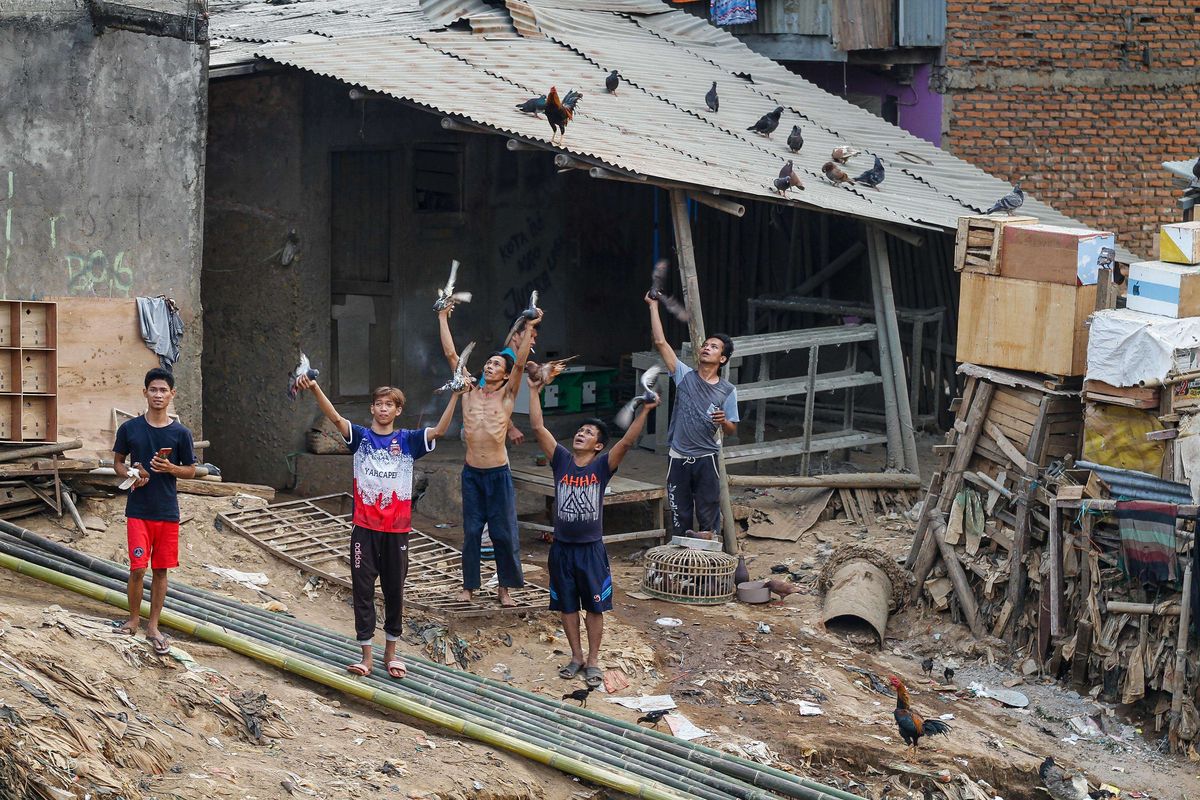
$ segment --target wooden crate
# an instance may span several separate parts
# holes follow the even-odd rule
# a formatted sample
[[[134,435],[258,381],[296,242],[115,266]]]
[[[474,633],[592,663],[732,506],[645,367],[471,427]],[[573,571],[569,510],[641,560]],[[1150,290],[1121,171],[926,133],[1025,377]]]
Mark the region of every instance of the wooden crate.
[[[54,302],[28,301],[0,301],[0,442],[57,441],[57,403],[58,381],[57,336],[57,308]]]
[[[961,282],[957,347],[957,360],[981,365],[1064,376],[1083,375],[1086,371],[1087,339],[1086,321],[1095,308],[1097,287],[1036,282],[963,272]]]
[[[1036,224],[1038,220],[1034,217],[1022,216],[1004,217],[1000,216],[979,215],[959,217],[955,248],[954,267],[957,272],[975,272],[994,275],[999,274],[1000,268],[1004,227],[1014,224]]]

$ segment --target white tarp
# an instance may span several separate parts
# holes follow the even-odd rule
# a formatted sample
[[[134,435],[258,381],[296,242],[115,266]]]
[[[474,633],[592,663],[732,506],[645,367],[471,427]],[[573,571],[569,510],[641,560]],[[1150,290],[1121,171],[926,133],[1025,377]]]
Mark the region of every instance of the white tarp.
[[[1161,382],[1176,365],[1176,352],[1200,349],[1200,317],[1176,319],[1124,309],[1098,311],[1090,318],[1087,360],[1087,379],[1103,381],[1118,387],[1135,386],[1142,382]]]

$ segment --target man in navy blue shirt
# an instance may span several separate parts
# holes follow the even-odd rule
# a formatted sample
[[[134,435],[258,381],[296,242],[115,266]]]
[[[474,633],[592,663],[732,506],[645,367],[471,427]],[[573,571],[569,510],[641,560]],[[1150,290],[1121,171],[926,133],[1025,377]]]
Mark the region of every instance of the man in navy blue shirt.
[[[603,614],[612,609],[612,579],[603,538],[603,500],[607,484],[628,452],[637,442],[650,410],[657,405],[657,401],[645,404],[627,431],[608,453],[604,453],[608,438],[608,427],[599,419],[585,420],[575,433],[569,450],[557,442],[545,426],[539,396],[541,385],[529,378],[530,395],[529,412],[530,425],[539,445],[550,461],[556,486],[553,542],[549,552],[550,609],[560,612],[565,633],[571,648],[571,661],[559,670],[559,676],[570,681],[582,670],[588,686],[594,690],[602,684],[603,674],[598,661],[603,632]],[[587,611],[586,623],[589,650],[585,660],[582,649],[579,616],[580,609]]]
[[[168,638],[160,632],[158,625],[167,590],[167,571],[178,566],[179,512],[176,484],[178,478],[190,479],[196,475],[192,433],[187,428],[170,418],[167,409],[176,395],[173,373],[156,367],[146,374],[143,393],[148,403],[145,415],[128,420],[119,427],[113,449],[115,472],[124,479],[134,478],[127,500],[126,513],[130,566],[128,586],[129,616],[125,622],[117,624],[116,632],[132,635],[138,631],[146,567],[152,568],[151,607],[145,635],[158,654],[165,655],[170,649]],[[128,456],[133,465],[125,464]]]

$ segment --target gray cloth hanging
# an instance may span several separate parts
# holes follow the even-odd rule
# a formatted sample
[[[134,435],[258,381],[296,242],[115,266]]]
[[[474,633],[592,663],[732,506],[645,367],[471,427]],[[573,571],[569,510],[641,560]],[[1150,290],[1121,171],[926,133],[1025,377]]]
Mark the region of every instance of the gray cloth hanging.
[[[136,297],[141,336],[148,347],[158,355],[161,366],[169,371],[173,371],[173,365],[178,359],[180,351],[179,345],[184,331],[182,320],[174,302],[165,296],[153,297]]]

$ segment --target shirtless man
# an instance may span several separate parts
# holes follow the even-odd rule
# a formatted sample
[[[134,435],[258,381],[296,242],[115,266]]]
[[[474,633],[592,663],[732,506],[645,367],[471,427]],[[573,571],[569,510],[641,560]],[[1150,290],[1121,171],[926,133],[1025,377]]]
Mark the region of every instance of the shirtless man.
[[[464,528],[463,559],[463,589],[458,598],[462,602],[471,602],[473,592],[481,587],[480,552],[483,527],[487,523],[494,550],[499,585],[497,591],[500,604],[508,608],[515,605],[509,590],[524,585],[519,556],[515,493],[505,443],[509,423],[536,327],[543,317],[540,309],[537,316],[526,324],[515,358],[501,352],[490,354],[482,369],[483,386],[462,396],[462,412],[466,457],[461,480]],[[438,312],[440,336],[444,352],[452,370],[457,368],[458,357],[449,328],[449,319],[453,305]]]

